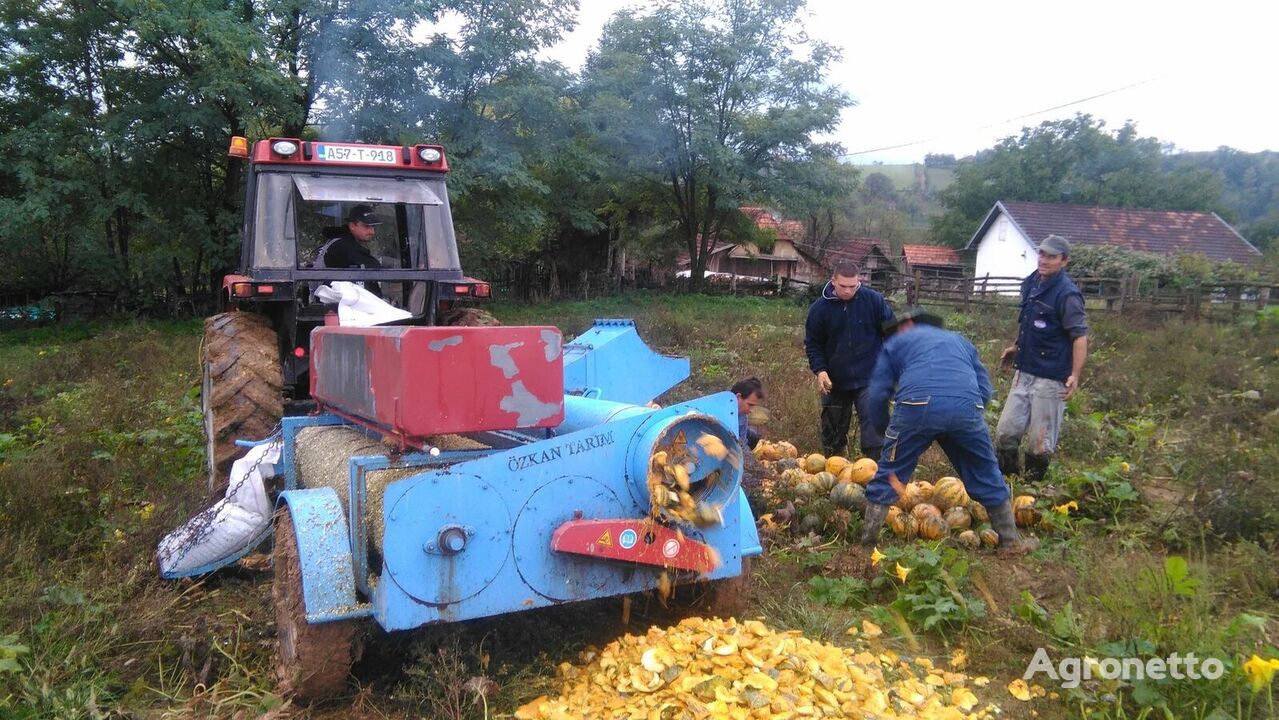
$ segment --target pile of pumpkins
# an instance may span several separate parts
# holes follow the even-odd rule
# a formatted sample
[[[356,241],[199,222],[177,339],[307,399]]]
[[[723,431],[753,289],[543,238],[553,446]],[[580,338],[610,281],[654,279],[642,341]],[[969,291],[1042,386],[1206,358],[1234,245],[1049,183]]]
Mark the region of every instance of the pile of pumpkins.
[[[908,540],[918,537],[938,541],[957,532],[956,541],[962,546],[975,549],[983,545],[991,547],[998,545],[999,535],[990,527],[986,508],[969,497],[960,478],[947,476],[933,482],[919,480],[907,483],[897,502],[889,511],[886,524],[896,536]],[[795,446],[785,441],[773,443],[761,441],[755,450],[756,458],[767,468],[777,473],[780,482],[791,487],[796,498],[812,498],[826,495],[837,508],[864,511],[867,502],[864,489],[877,471],[877,463],[868,457],[852,461],[840,456],[825,457],[817,452],[801,458]],[[1017,495],[1012,503],[1018,527],[1030,527],[1042,520],[1033,495]]]

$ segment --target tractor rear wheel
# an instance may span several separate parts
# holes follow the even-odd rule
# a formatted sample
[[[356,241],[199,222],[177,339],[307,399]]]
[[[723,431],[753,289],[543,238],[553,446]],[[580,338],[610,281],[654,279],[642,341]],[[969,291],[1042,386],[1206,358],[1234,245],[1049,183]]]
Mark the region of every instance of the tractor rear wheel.
[[[282,415],[282,377],[276,333],[265,316],[232,310],[206,319],[202,355],[202,405],[207,452],[208,488],[212,491],[226,486],[231,465],[242,451],[234,444],[237,438],[260,440],[270,434]]]
[[[275,527],[273,599],[276,610],[278,667],[277,672],[281,689],[303,704],[339,695],[345,688],[354,657],[353,649],[355,620],[344,620],[315,624],[308,623],[304,601],[300,560],[294,526],[288,509],[284,508],[277,514]]]
[[[472,326],[479,327],[500,326],[501,322],[497,318],[487,311],[479,308],[471,307],[460,307],[445,311],[438,316],[437,324],[443,326]]]

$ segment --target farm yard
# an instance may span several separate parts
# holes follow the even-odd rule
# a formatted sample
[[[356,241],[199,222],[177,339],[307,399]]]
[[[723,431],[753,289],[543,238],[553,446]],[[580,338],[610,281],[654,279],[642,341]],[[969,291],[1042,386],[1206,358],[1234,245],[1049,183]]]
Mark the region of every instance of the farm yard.
[[[1023,520],[1043,544],[1032,556],[1011,559],[942,531],[932,539],[884,534],[869,572],[854,547],[860,513],[775,466],[759,526],[765,549],[738,590],[736,622],[681,610],[681,588],[668,605],[653,592],[388,635],[369,625],[345,695],[307,707],[277,690],[270,552],[261,552],[199,581],[161,582],[153,556],[158,539],[205,504],[197,322],[74,323],[0,334],[0,622],[0,717],[27,718],[338,718],[627,717],[826,717],[1249,718],[1274,717],[1279,630],[1279,318],[1264,312],[1217,324],[1095,313],[1091,318],[1093,346],[1080,393],[1070,402],[1058,461],[1042,485],[1014,483],[1015,495],[1030,497]],[[664,353],[690,357],[693,376],[659,401],[668,404],[726,389],[741,376],[756,375],[765,381],[768,447],[783,440],[796,449],[792,468],[819,450],[817,394],[802,351],[804,306],[785,300],[634,293],[587,302],[492,307],[504,325],[554,324],[570,339],[600,317],[633,317],[645,342]],[[1071,683],[1068,658],[1185,658],[1204,660],[1198,676],[1109,679],[1102,673]],[[942,310],[948,326],[974,341],[990,369],[1015,329],[1014,310],[995,306]],[[934,483],[954,472],[934,448],[912,479]],[[1041,648],[1060,678],[1042,672],[1023,680]],[[1011,374],[995,372],[996,399],[1005,397]],[[842,470],[839,460],[822,458],[823,469]],[[850,674],[832,677],[830,663]],[[650,674],[632,678],[636,663]]]

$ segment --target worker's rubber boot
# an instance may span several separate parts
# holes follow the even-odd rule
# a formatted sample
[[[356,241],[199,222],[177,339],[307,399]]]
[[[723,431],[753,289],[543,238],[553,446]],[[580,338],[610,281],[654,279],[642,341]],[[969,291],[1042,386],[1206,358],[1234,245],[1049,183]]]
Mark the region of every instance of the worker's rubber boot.
[[[871,548],[875,547],[884,522],[891,506],[872,503],[867,503],[863,524],[863,530],[859,542],[864,548]]]
[[[1021,464],[1020,452],[1019,448],[1014,447],[1009,449],[998,449],[996,452],[999,469],[1004,476],[1022,476],[1023,472]]]
[[[863,448],[863,454],[877,463],[879,462],[882,452],[882,446],[872,446]]]
[[[999,542],[998,549],[1001,554],[1020,555],[1032,552],[1040,546],[1038,540],[1032,537],[1021,535],[1016,525],[1011,499],[1001,505],[987,508],[989,517],[992,527],[999,536]]]
[[[1024,479],[1028,482],[1037,484],[1043,482],[1046,476],[1051,460],[1051,455],[1028,453],[1025,458],[1025,472]]]

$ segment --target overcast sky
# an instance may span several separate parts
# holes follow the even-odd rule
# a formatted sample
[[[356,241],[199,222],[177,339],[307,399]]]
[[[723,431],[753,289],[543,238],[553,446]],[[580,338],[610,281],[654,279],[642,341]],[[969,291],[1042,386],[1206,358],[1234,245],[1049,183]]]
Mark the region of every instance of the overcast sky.
[[[1279,4],[1273,0],[1195,2],[1126,0],[1056,2],[1000,0],[906,2],[899,0],[808,0],[809,34],[843,48],[843,60],[830,74],[858,103],[846,111],[835,137],[858,164],[920,162],[926,153],[971,154],[1029,126],[1086,111],[1116,129],[1131,118],[1142,136],[1154,136],[1183,150],[1211,150],[1223,145],[1246,151],[1279,150],[1279,40]],[[635,0],[582,0],[578,28],[547,55],[578,70],[607,20],[620,7],[645,4]]]

